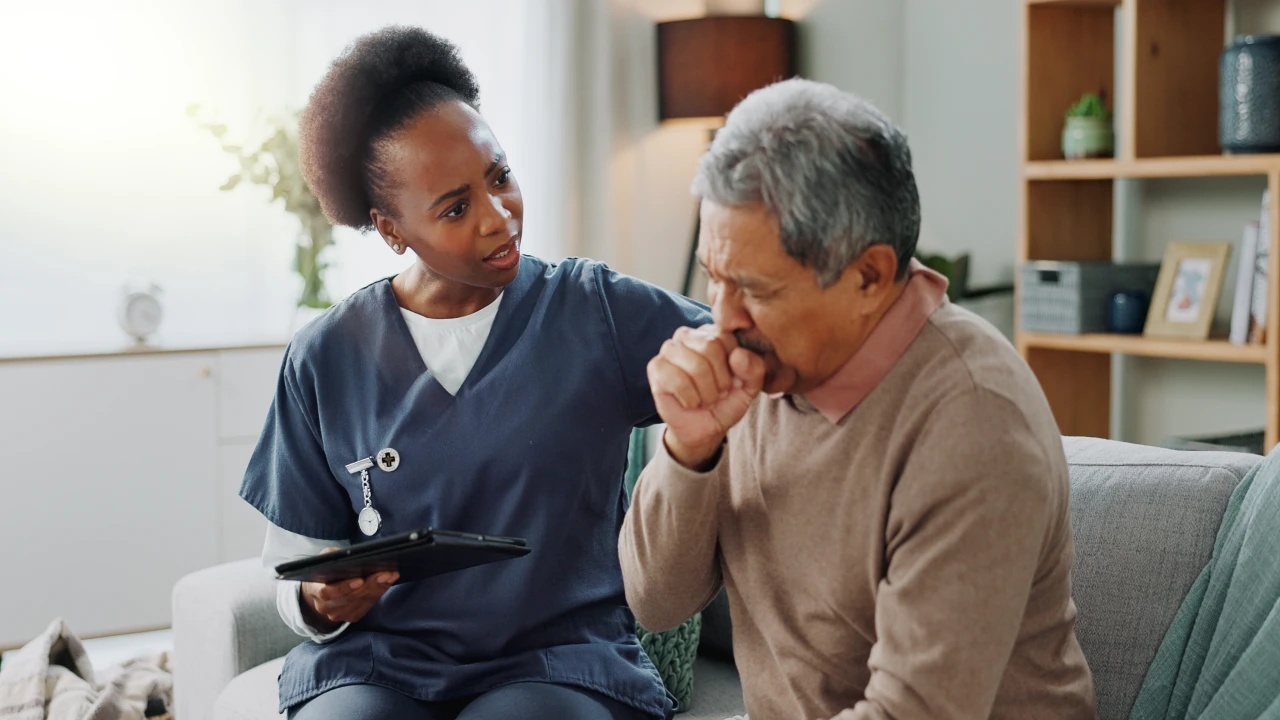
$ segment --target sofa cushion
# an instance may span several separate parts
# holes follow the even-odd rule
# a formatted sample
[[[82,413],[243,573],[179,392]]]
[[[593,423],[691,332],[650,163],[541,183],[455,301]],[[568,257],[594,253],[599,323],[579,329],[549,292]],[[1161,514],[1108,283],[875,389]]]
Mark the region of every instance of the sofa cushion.
[[[1210,558],[1217,531],[1228,500],[1237,483],[1262,459],[1256,456],[1232,453],[1175,451],[1088,438],[1064,438],[1064,445],[1071,473],[1071,514],[1074,537],[1073,594],[1078,610],[1077,635],[1093,674],[1100,720],[1127,718],[1150,664],[1187,591]]]
[[[278,704],[278,679],[286,658],[281,657],[253,668],[234,678],[223,691],[214,705],[212,720],[277,720],[286,716],[276,712]]]
[[[730,663],[701,656],[695,663],[693,699],[689,712],[677,715],[677,720],[721,720],[745,713],[745,709],[740,678],[734,666]]]

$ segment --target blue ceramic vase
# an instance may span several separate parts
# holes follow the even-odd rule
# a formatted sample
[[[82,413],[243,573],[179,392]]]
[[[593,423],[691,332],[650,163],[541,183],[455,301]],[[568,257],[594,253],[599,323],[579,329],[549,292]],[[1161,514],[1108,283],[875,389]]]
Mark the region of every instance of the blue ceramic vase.
[[[1143,332],[1149,304],[1149,299],[1147,293],[1140,291],[1120,291],[1111,295],[1108,316],[1108,330],[1113,333],[1128,334],[1137,334]]]
[[[1237,37],[1220,55],[1219,73],[1220,89],[1219,125],[1220,145],[1226,151],[1236,153],[1259,153],[1280,151],[1280,36],[1246,35]]]

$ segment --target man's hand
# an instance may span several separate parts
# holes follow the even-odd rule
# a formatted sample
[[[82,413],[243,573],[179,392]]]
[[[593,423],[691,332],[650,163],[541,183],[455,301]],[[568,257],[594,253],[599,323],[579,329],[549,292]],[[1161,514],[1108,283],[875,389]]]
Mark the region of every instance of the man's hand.
[[[712,324],[695,329],[681,328],[663,345],[659,355],[649,362],[647,373],[659,415],[667,425],[664,441],[671,456],[686,468],[701,469],[717,456],[728,430],[742,419],[764,384],[765,361],[757,355],[740,347],[731,333],[723,332]]]
[[[399,574],[393,571],[374,574],[366,578],[359,578],[328,584],[324,583],[304,582],[301,587],[302,609],[304,618],[309,626],[324,633],[333,632],[343,623],[353,623],[359,620],[371,610],[385,593],[399,579]],[[324,552],[332,552],[337,548],[327,548]]]

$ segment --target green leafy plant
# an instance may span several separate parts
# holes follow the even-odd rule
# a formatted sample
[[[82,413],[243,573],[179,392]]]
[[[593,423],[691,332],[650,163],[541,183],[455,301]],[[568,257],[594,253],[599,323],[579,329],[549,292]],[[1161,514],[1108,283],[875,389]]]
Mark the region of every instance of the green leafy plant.
[[[229,177],[218,189],[230,192],[245,182],[271,188],[271,202],[283,201],[285,210],[294,215],[301,223],[297,242],[293,269],[303,278],[303,288],[297,302],[298,306],[323,309],[332,305],[323,281],[323,274],[328,265],[322,257],[326,249],[333,244],[333,228],[322,212],[319,201],[312,193],[302,177],[298,153],[297,130],[297,113],[271,118],[266,124],[266,138],[256,148],[250,149],[229,140],[227,126],[204,112],[197,103],[187,107],[187,114],[218,140],[223,151],[238,159],[239,171]]]
[[[951,258],[944,255],[917,250],[915,257],[927,267],[945,276],[949,282],[947,293],[950,300],[954,302],[964,298],[968,291],[968,270],[970,257],[967,253]]]
[[[1111,115],[1099,94],[1095,93],[1086,93],[1066,113],[1067,117],[1095,118],[1101,120],[1109,120]]]

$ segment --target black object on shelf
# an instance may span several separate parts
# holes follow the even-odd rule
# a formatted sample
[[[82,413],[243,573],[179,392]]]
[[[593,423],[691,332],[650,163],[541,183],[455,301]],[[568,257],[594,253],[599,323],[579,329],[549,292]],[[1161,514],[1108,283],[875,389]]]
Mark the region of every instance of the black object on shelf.
[[[1169,437],[1164,442],[1166,448],[1177,450],[1233,452],[1261,455],[1265,455],[1264,449],[1265,435],[1264,431],[1259,430],[1251,432],[1246,432],[1194,438]]]

